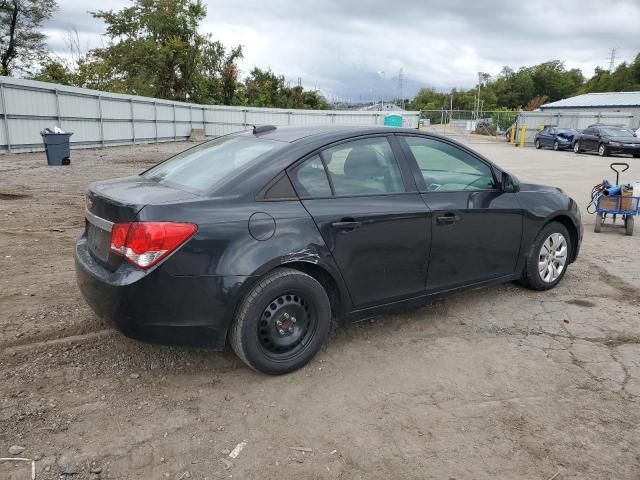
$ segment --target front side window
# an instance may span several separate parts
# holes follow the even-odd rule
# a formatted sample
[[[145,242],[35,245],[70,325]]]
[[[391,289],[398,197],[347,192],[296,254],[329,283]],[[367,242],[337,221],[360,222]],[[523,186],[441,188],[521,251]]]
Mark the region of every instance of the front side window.
[[[207,142],[181,153],[143,173],[143,177],[157,182],[184,188],[197,192],[205,192],[229,178],[234,176],[242,171],[251,164],[258,162],[269,153],[287,144],[279,142],[243,136],[226,136]]]
[[[375,137],[342,143],[334,147],[324,150],[321,154],[324,161],[336,196],[347,195],[369,195],[404,192],[404,187],[397,163],[388,140],[384,137]]]
[[[424,179],[426,191],[492,190],[496,188],[491,168],[486,164],[468,153],[450,144],[429,138],[409,137],[404,138],[416,161],[419,169]]]

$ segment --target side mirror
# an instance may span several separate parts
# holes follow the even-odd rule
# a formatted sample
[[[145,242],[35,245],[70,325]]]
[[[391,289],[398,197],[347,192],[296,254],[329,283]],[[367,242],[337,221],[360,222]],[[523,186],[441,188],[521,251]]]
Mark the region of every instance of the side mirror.
[[[501,188],[502,192],[509,193],[513,193],[519,191],[519,181],[508,173],[506,172],[502,172],[501,179]]]

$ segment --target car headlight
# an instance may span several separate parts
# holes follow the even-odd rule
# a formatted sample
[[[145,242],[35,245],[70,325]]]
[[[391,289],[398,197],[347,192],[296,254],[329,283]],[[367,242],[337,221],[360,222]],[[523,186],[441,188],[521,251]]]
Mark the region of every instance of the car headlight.
[[[611,146],[619,147],[623,145],[619,142],[614,142],[612,141],[608,144]]]

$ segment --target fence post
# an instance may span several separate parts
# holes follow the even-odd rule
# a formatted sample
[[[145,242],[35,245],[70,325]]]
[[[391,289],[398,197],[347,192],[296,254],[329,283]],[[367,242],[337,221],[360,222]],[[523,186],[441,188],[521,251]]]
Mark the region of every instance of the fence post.
[[[292,112],[290,111],[288,112],[287,113],[287,125],[291,125],[291,118]]]
[[[99,120],[100,128],[100,143],[103,148],[105,144],[104,139],[103,118],[101,95],[98,95],[97,99],[98,99]]]
[[[129,100],[130,110],[131,124],[132,138],[134,146],[136,144],[135,127],[134,116],[133,101],[130,97]]]
[[[0,82],[0,99],[2,107],[3,116],[3,120],[8,153],[12,153],[10,134],[9,126],[8,117],[5,98],[4,87],[4,83]]]
[[[158,128],[157,109],[157,104],[154,100],[153,104],[154,108],[154,120],[155,140],[156,145],[158,142]]]
[[[56,109],[56,113],[58,125],[59,128],[62,128],[61,121],[60,99],[58,90],[57,87],[54,91],[55,93]]]
[[[193,130],[193,110],[191,104],[189,107],[190,116],[189,114],[190,120],[190,135]]]
[[[175,104],[173,103],[172,102],[173,121],[173,134],[174,142],[178,141],[177,140],[177,132],[176,117]]]

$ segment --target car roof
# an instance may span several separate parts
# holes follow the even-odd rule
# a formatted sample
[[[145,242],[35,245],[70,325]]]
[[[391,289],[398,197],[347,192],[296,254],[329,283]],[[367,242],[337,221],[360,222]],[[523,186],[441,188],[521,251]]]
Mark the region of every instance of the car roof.
[[[381,133],[388,133],[414,131],[414,129],[381,126],[335,125],[326,125],[324,126],[289,126],[275,127],[255,134],[250,130],[242,133],[242,135],[250,136],[254,135],[260,138],[290,143],[297,142],[304,139],[310,139],[320,137],[341,137],[345,136]]]

